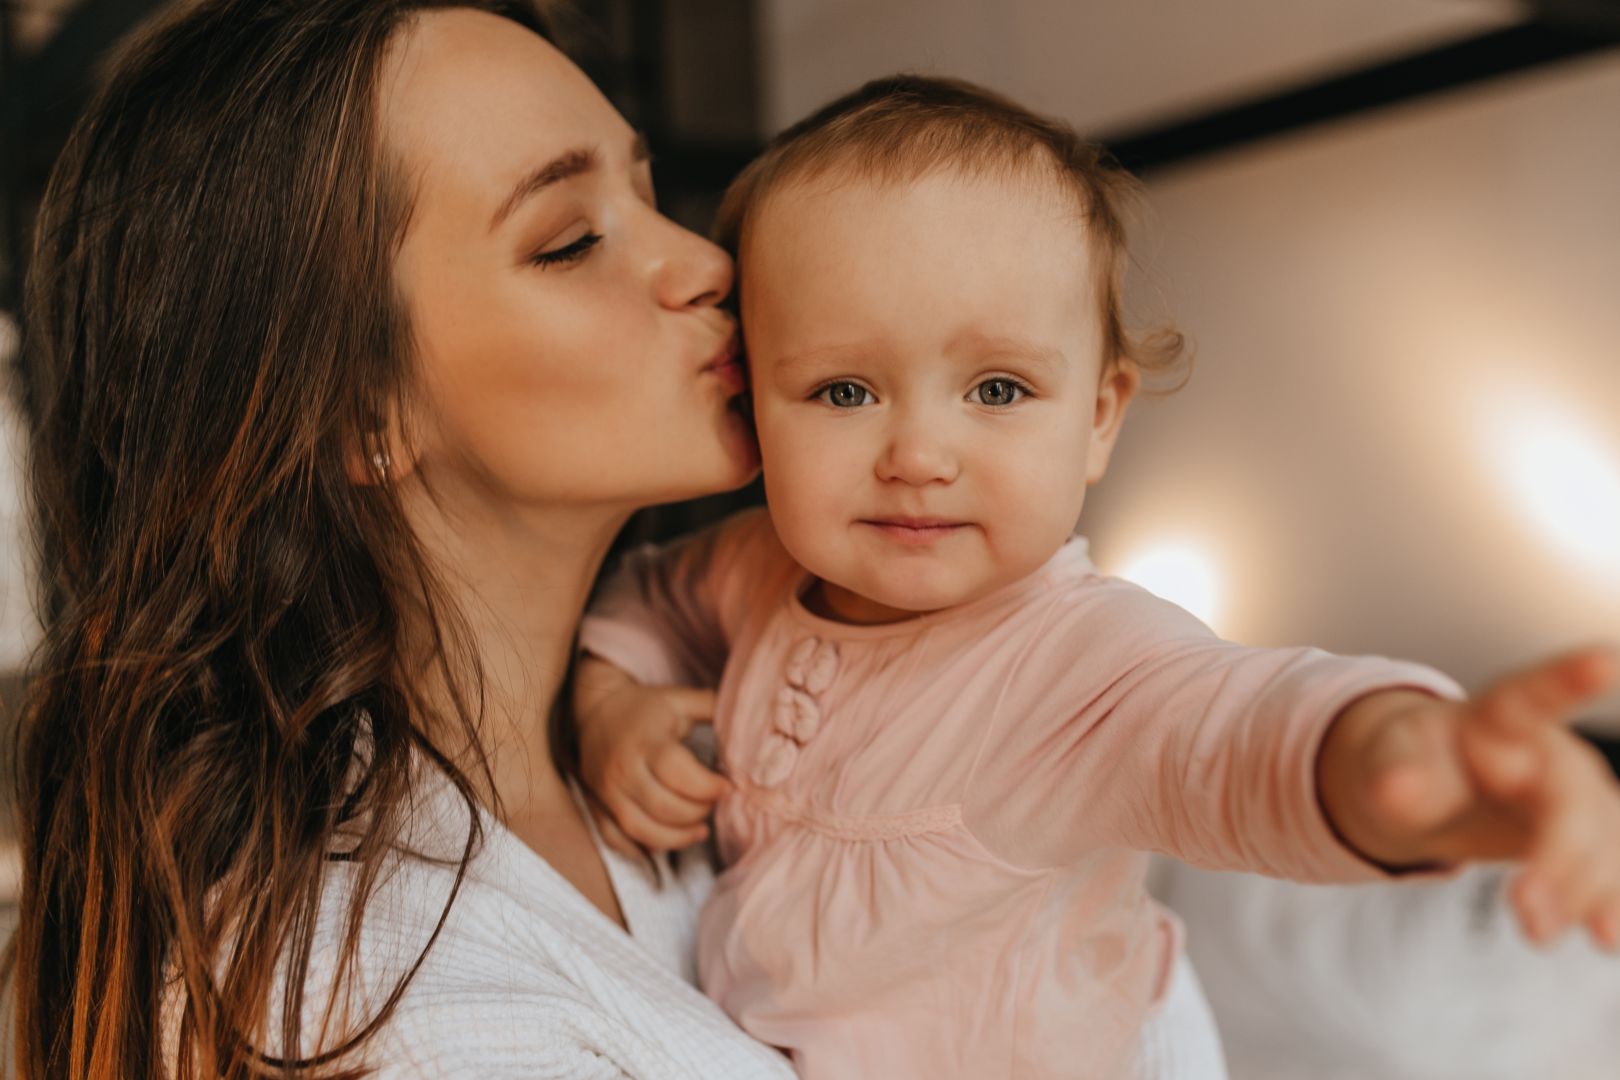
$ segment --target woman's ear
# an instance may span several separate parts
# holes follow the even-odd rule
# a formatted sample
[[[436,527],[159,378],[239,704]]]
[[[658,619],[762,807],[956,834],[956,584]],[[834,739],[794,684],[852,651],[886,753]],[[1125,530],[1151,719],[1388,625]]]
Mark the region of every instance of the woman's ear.
[[[344,449],[345,472],[350,482],[358,486],[388,485],[401,481],[414,472],[416,460],[407,443],[401,435],[398,423],[390,423],[383,429],[355,433],[347,439]]]
[[[1087,462],[1087,485],[1094,484],[1101,480],[1105,473],[1128,407],[1140,386],[1141,378],[1140,370],[1134,362],[1126,358],[1117,358],[1104,369],[1097,391]]]

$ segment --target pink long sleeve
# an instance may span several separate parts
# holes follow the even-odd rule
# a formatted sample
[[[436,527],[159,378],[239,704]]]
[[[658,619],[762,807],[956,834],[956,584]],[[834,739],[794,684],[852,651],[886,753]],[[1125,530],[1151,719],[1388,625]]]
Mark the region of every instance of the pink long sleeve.
[[[693,535],[662,546],[646,545],[629,553],[594,599],[580,630],[580,648],[609,661],[647,685],[716,686],[733,645],[754,608],[753,599],[770,579],[793,572],[794,566],[780,546],[764,512],[746,511]]]
[[[1335,715],[1355,699],[1375,690],[1405,685],[1446,696],[1461,694],[1453,682],[1426,668],[1373,657],[1340,657],[1309,648],[1253,649],[1221,641],[1190,615],[1127,582],[1093,579],[1093,585],[1046,612],[1047,625],[1032,638],[980,752],[963,817],[995,853],[1021,865],[1059,865],[1099,848],[1122,847],[1163,852],[1207,868],[1242,869],[1307,881],[1357,880],[1379,873],[1339,842],[1325,818],[1315,793],[1314,764],[1321,737]]]

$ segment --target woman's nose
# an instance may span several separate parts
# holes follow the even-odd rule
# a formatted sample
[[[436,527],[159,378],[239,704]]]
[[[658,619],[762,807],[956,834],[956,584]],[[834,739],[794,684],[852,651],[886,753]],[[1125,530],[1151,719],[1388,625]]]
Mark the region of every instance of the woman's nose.
[[[882,480],[922,486],[934,483],[947,484],[953,482],[960,473],[959,459],[939,423],[929,423],[926,417],[909,417],[899,421],[890,432],[885,448],[877,463],[877,476]]]
[[[659,303],[671,310],[716,306],[730,293],[734,280],[734,267],[730,256],[716,244],[659,215],[661,236],[655,251],[654,279]]]

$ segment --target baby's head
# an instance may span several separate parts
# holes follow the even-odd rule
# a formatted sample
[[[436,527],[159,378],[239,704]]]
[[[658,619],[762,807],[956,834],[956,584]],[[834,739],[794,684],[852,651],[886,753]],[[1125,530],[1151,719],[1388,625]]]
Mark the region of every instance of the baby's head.
[[[1140,376],[1173,366],[1182,351],[1179,334],[1161,334],[1139,342],[1124,328],[1120,296],[1125,250],[1122,204],[1136,189],[1133,179],[1070,129],[966,83],[905,76],[872,82],[787,130],[735,181],[719,214],[718,233],[740,262],[739,291],[768,500],[776,529],[788,551],[823,582],[821,601],[836,614],[855,621],[885,621],[968,602],[1032,573],[1053,555],[1075,529],[1087,487],[1101,478]]]

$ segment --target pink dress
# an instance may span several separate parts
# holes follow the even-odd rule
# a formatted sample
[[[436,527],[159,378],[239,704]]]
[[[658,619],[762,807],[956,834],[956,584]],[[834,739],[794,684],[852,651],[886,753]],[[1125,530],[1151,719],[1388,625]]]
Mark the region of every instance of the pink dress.
[[[703,988],[752,1036],[787,1050],[804,1078],[1111,1078],[1131,1075],[1139,1029],[1161,999],[1180,943],[1178,925],[1144,893],[1145,851],[1164,852],[1201,866],[1250,870],[1308,881],[1364,881],[1380,874],[1339,843],[1320,810],[1313,783],[1316,746],[1331,718],[1357,696],[1398,685],[1455,696],[1455,684],[1427,668],[1375,658],[1342,658],[1311,649],[1254,649],[1223,642],[1183,610],[1095,570],[1077,539],[1033,575],[972,603],[891,625],[853,626],[814,616],[798,599],[812,580],[783,550],[764,514],[754,512],[667,548],[638,551],[611,582],[582,629],[582,646],[651,684],[720,685],[716,730],[722,768],[737,785],[715,815],[723,872],[700,918],[698,967]]]

